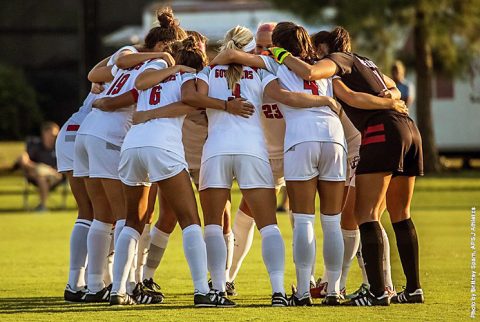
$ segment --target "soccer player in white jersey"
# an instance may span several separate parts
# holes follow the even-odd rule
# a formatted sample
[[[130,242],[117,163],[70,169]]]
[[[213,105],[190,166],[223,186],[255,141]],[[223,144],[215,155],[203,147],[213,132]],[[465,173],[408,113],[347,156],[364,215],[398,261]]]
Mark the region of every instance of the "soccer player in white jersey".
[[[83,121],[90,112],[92,108],[92,103],[109,84],[92,83],[92,89],[85,99],[82,105],[65,123],[60,130],[56,143],[57,167],[59,172],[63,173],[67,176],[70,186],[78,207],[78,216],[72,231],[70,241],[70,260],[69,279],[64,294],[65,300],[73,302],[81,302],[85,299],[86,291],[85,270],[87,258],[87,235],[93,219],[93,210],[91,202],[87,192],[83,178],[73,177],[74,149],[75,139],[79,128]],[[89,74],[94,76],[97,71],[105,66],[111,66],[115,64],[116,58],[124,51],[131,50],[132,47],[128,46],[121,48],[111,56],[104,59],[95,66]],[[111,277],[107,273],[105,277],[107,285],[111,283]]]
[[[339,286],[343,253],[343,243],[340,224],[343,190],[346,174],[346,147],[344,133],[338,115],[327,106],[318,105],[308,109],[294,109],[287,105],[279,104],[286,122],[284,169],[289,197],[294,219],[294,232],[293,249],[297,275],[297,291],[290,299],[290,305],[312,305],[312,300],[309,292],[312,266],[315,256],[314,219],[315,209],[315,197],[318,190],[321,202],[321,221],[324,234],[323,255],[330,282],[328,292],[324,303],[328,305],[339,305]],[[315,95],[328,95],[328,80],[312,82],[304,81],[292,72],[269,57],[249,55],[226,55],[227,58],[247,57],[246,61],[232,60],[236,62],[266,68],[278,77],[282,86],[291,91],[309,93]],[[316,56],[305,28],[289,22],[277,23],[272,35],[272,42],[278,46],[287,47],[303,60],[312,64]]]
[[[125,219],[124,197],[118,174],[118,164],[120,157],[120,149],[125,135],[131,124],[131,116],[134,106],[117,109],[113,113],[95,109],[88,115],[79,130],[75,145],[74,176],[87,177],[86,186],[93,205],[95,218],[90,229],[87,239],[87,244],[89,259],[87,283],[89,291],[85,300],[93,302],[108,301],[110,289],[104,285],[103,277],[103,270],[110,246],[110,233],[115,221],[115,237],[119,234],[124,223],[116,221]],[[175,23],[171,11],[166,11],[159,14],[160,26],[151,29],[145,40],[145,44],[141,51],[163,51],[168,42],[185,37],[185,32]],[[142,67],[143,63],[126,70],[118,70],[112,84],[103,96],[110,97],[117,96],[128,92],[133,89],[135,78]],[[135,288],[135,275],[129,279],[130,288]],[[132,48],[131,52],[137,52],[136,48]],[[135,90],[131,95],[135,95]]]
[[[255,69],[240,65],[218,65],[206,68],[199,75],[197,96],[208,92],[209,96],[218,98],[243,97],[255,106],[255,113],[247,119],[231,116],[223,111],[207,110],[209,121],[209,133],[204,148],[200,173],[200,197],[205,219],[205,239],[207,246],[209,268],[214,289],[225,292],[225,274],[224,270],[226,259],[225,244],[220,242],[222,238],[221,232],[222,208],[229,195],[233,178],[236,178],[246,202],[247,202],[262,236],[262,255],[269,274],[272,287],[272,306],[288,306],[283,284],[284,262],[284,244],[276,222],[276,204],[273,177],[270,165],[259,114],[263,98],[263,92],[274,99],[286,102],[293,106],[304,104],[309,107],[325,105],[329,103],[336,106],[331,98],[300,93],[293,93],[282,89],[274,76],[262,69]],[[255,47],[252,33],[246,28],[238,26],[227,32],[220,52],[227,50],[249,52]]]
[[[190,267],[195,289],[194,302],[196,306],[221,306],[229,301],[209,292],[207,278],[206,251],[203,239],[194,195],[187,171],[188,166],[185,159],[182,142],[182,127],[186,112],[193,109],[185,104],[183,109],[179,108],[177,117],[157,119],[133,126],[128,133],[122,148],[119,170],[125,193],[127,206],[127,222],[119,237],[114,262],[114,279],[110,304],[115,305],[135,304],[143,301],[130,297],[125,287],[135,253],[135,248],[145,223],[144,209],[139,208],[148,198],[150,181],[158,184],[164,197],[175,212],[183,232],[184,251]],[[166,61],[150,61],[135,83],[139,91],[138,110],[149,110],[179,101],[182,93],[182,85],[189,80],[194,80],[195,75],[177,73],[159,83],[156,72],[167,67]],[[192,37],[182,41],[184,47],[176,52],[177,61],[191,66],[199,70],[203,68],[206,59],[203,53],[195,46]],[[177,198],[180,193],[182,198]]]

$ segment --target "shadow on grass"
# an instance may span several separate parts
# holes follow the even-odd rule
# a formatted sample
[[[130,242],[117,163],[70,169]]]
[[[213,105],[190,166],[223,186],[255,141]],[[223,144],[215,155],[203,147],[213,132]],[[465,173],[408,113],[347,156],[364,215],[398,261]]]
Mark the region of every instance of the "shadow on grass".
[[[107,312],[130,311],[147,311],[170,310],[195,309],[203,311],[208,308],[195,308],[192,303],[187,303],[182,296],[182,299],[173,297],[167,298],[165,303],[153,305],[115,306],[111,306],[107,303],[77,303],[65,302],[63,297],[37,297],[23,298],[16,297],[12,298],[0,298],[0,314],[36,313],[63,313],[86,312]],[[243,308],[254,308],[269,307],[269,299],[261,297],[256,299],[248,298],[249,304],[240,304],[236,307]],[[217,310],[219,308],[210,308]]]
[[[26,210],[23,208],[0,208],[0,216],[14,213],[18,214],[31,215],[33,214],[40,215],[51,213],[55,213],[71,211],[75,211],[78,209],[75,207],[68,207],[66,208],[49,208],[49,210],[45,212],[36,212],[32,210]]]

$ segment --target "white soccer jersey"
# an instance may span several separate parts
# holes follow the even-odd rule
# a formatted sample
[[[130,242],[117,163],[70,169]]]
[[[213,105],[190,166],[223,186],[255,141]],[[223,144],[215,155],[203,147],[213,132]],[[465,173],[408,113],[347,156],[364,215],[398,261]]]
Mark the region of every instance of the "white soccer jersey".
[[[268,151],[269,155],[269,159],[283,159],[284,153],[285,122],[283,115],[281,111],[278,103],[265,95],[264,96],[262,107],[261,119]]]
[[[247,119],[240,116],[234,115],[222,110],[211,109],[207,109],[208,123],[208,137],[203,150],[202,163],[213,156],[229,154],[241,154],[254,156],[262,159],[268,162],[268,155],[261,123],[260,116],[262,106],[263,90],[268,83],[277,77],[262,69],[256,70],[252,68],[244,66],[241,79],[233,91],[228,86],[226,77],[227,65],[220,65],[212,67],[206,67],[198,74],[198,78],[207,83],[209,87],[209,91],[208,95],[215,98],[226,100],[232,97],[242,97],[255,106],[255,113]]]
[[[78,134],[85,134],[95,136],[117,146],[121,146],[125,136],[131,125],[133,112],[136,105],[122,108],[112,112],[106,112],[98,109],[94,109],[88,115],[79,129]],[[115,97],[130,91],[136,92],[134,85],[136,77],[142,72],[147,62],[142,62],[136,66],[124,70],[120,69],[117,73],[109,88],[98,97]]]
[[[341,123],[336,113],[331,110],[328,106],[323,106],[308,108],[294,108],[279,103],[280,109],[285,119],[286,127],[284,147],[284,151],[286,151],[296,144],[309,141],[332,142],[340,144],[346,149],[345,138]],[[305,81],[298,76],[284,65],[279,65],[273,58],[266,56],[260,56],[264,61],[268,71],[269,71],[277,76],[282,87],[293,92],[303,92],[316,95],[331,96],[331,91],[328,80],[324,79],[316,81]]]
[[[103,93],[96,94],[89,92],[82,105],[77,112],[74,113],[67,122],[80,125],[92,109],[92,103]],[[134,46],[124,46],[115,52],[109,59],[106,66],[110,66],[114,65],[118,57],[121,52],[127,50],[137,52]],[[108,88],[111,83],[105,83],[103,88]]]
[[[132,148],[145,147],[156,147],[171,151],[184,158],[184,151],[182,141],[182,127],[185,116],[171,118],[163,118],[153,119],[147,122],[135,125],[128,131],[122,146],[122,151]],[[177,102],[181,100],[181,87],[184,82],[195,78],[194,74],[187,73],[183,74],[178,73],[169,77],[160,83],[146,90],[140,91],[137,106],[137,111],[144,111],[153,109]],[[150,69],[154,69],[159,70],[168,67],[167,63],[162,60],[155,60],[146,65],[145,70]]]

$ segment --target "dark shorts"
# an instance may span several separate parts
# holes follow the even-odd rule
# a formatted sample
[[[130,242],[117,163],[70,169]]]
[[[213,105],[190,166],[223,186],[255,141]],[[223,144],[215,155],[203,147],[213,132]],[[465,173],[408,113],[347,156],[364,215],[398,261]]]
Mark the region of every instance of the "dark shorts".
[[[362,142],[360,148],[360,159],[356,169],[356,175],[383,172],[390,172],[395,176],[416,176],[423,175],[423,157],[421,136],[417,127],[414,122],[410,118],[403,116],[390,115],[380,115],[372,118],[368,123],[362,135]]]

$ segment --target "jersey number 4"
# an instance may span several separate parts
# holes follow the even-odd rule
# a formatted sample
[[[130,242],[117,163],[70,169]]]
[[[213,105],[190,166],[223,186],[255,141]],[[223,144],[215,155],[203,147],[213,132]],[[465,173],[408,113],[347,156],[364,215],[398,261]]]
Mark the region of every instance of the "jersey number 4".
[[[278,107],[278,105],[276,104],[265,104],[263,105],[262,106],[262,110],[266,118],[271,119],[282,119],[283,117],[283,115]]]
[[[152,88],[149,100],[149,104],[152,105],[157,105],[159,102],[160,104],[161,94],[161,85],[157,85]]]
[[[304,81],[304,89],[309,90],[311,90],[312,94],[317,96],[319,95],[319,91],[317,83],[314,81]]]
[[[114,95],[120,92],[120,91],[130,77],[130,74],[122,74],[117,80],[116,82],[111,85],[109,91],[108,89],[107,95]]]

